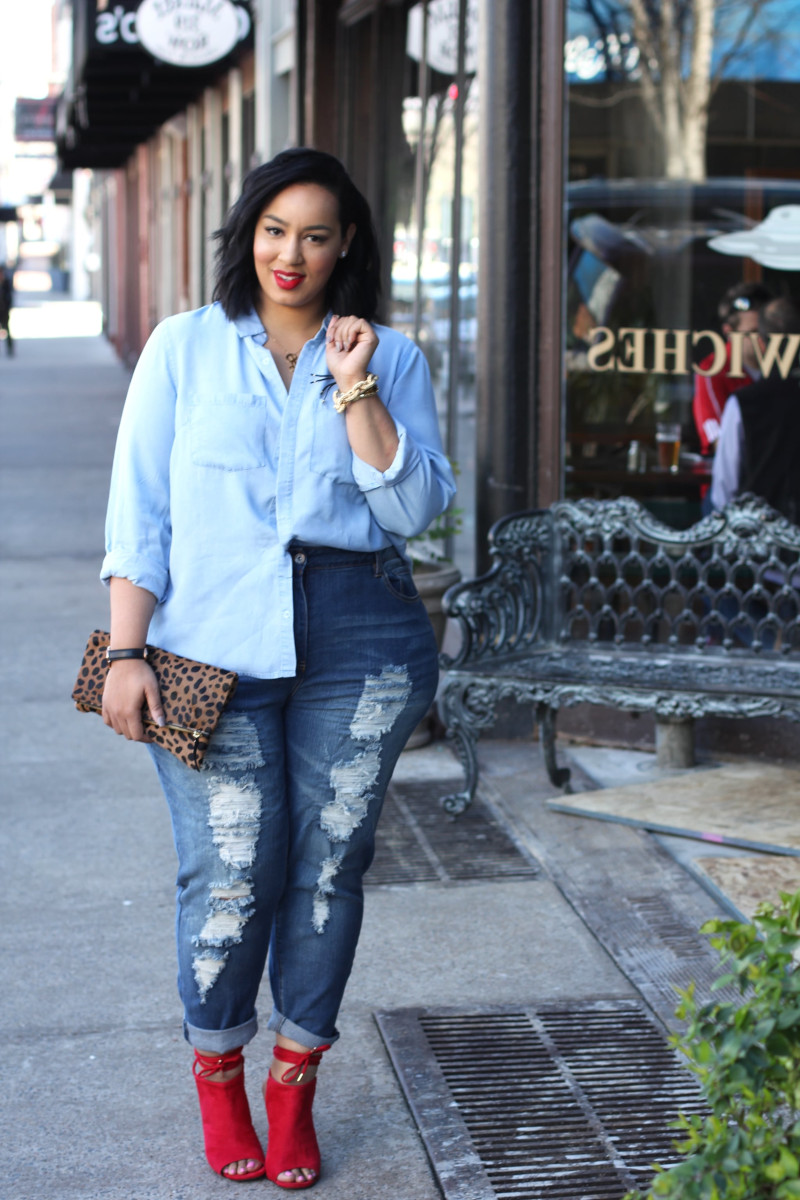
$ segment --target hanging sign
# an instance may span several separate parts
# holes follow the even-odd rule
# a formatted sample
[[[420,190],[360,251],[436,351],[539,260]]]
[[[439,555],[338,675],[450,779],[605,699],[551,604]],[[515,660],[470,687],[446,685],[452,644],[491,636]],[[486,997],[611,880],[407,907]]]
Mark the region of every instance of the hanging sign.
[[[458,60],[459,16],[460,6],[458,0],[430,0],[427,7],[427,64],[437,71],[451,76],[457,73]],[[425,5],[419,2],[408,11],[406,53],[417,62],[421,61],[424,37]],[[466,16],[466,54],[465,69],[467,74],[473,74],[477,68],[478,26],[478,0],[468,0]]]
[[[134,48],[143,50],[137,29],[137,11],[141,5],[141,0],[124,0],[124,3],[114,3],[109,0],[96,0],[95,26],[91,49],[99,47],[112,52],[121,51],[128,53]],[[238,0],[234,5],[238,23],[238,44],[249,43],[252,37],[252,21],[247,0]]]
[[[149,53],[167,63],[182,67],[196,67],[208,65],[225,57],[235,47],[240,35],[239,16],[236,5],[229,0],[143,0],[136,13],[136,29],[139,41]]]

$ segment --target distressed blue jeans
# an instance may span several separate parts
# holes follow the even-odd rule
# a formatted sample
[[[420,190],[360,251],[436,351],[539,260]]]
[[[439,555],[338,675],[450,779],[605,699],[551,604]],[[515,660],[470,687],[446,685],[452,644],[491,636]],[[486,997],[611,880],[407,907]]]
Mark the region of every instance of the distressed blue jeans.
[[[273,1010],[267,1027],[309,1047],[337,1039],[335,1022],[355,954],[363,910],[362,877],[373,857],[375,831],[388,781],[408,737],[433,700],[438,677],[437,650],[431,625],[406,563],[392,550],[366,554],[293,544],[296,675],[291,678],[260,680],[243,676],[213,738],[201,771],[191,771],[158,745],[150,748],[170,809],[179,865],[177,885],[178,984],[185,1012],[184,1032],[191,1045],[218,1054],[250,1041],[257,1029],[256,999],[268,956]]]

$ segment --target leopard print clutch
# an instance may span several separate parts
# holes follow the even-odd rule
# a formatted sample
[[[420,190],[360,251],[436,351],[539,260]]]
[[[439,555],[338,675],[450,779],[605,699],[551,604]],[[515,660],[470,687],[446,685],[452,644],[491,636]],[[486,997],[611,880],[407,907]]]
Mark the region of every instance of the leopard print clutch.
[[[155,725],[148,711],[144,710],[145,736],[165,748],[191,769],[199,770],[214,730],[226,705],[234,693],[238,680],[236,673],[185,658],[149,645],[147,661],[154,671],[158,680],[167,723],[163,728]],[[104,656],[109,644],[109,633],[97,630],[90,635],[72,695],[77,708],[84,712],[102,712],[102,694],[109,667]]]

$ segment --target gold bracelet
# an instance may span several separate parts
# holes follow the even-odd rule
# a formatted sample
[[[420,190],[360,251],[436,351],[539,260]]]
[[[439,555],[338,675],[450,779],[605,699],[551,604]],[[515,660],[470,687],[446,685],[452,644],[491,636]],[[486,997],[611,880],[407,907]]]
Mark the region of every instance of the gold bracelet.
[[[333,394],[333,402],[336,413],[342,413],[353,402],[364,397],[377,394],[378,390],[378,376],[370,373],[365,379],[358,382],[344,394],[337,389]]]

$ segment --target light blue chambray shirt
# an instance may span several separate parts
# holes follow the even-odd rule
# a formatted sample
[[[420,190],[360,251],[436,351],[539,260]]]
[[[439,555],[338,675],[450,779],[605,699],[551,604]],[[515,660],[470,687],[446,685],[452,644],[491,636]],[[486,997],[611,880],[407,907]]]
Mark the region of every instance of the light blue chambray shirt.
[[[428,368],[423,355],[409,339],[388,327],[374,326],[380,342],[368,368],[379,376],[379,392],[396,424],[400,443],[393,464],[383,473],[357,458],[349,446],[343,414],[335,413],[325,352],[326,321],[300,353],[288,393],[266,346],[264,330],[255,312],[231,323],[219,304],[167,318],[152,333],[136,366],[122,416],[112,474],[102,578],[123,577],[157,596],[147,641],[170,651],[259,678],[291,677],[295,670],[292,599],[292,561],[287,549],[292,540],[366,552],[394,545],[402,552],[406,538],[423,531],[448,505],[456,489],[442,446]]]

